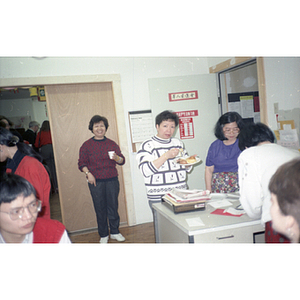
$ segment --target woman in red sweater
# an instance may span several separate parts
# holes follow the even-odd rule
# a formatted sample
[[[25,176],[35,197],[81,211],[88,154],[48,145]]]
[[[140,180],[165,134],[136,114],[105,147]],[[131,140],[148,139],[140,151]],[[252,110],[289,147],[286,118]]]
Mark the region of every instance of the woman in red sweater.
[[[40,213],[40,216],[50,219],[50,209],[49,202],[50,192],[51,186],[49,176],[47,172],[42,163],[41,164],[42,159],[39,154],[34,151],[30,146],[19,141],[19,137],[15,136],[9,131],[4,128],[0,128],[0,161],[3,162],[7,159],[6,168],[6,173],[13,173],[21,176],[28,180],[32,184],[36,191],[37,197],[42,203],[42,209]]]
[[[118,212],[118,198],[120,186],[119,187],[118,173],[116,168],[116,164],[121,165],[125,165],[125,159],[118,145],[112,140],[107,138],[105,135],[108,128],[108,120],[104,117],[96,115],[91,118],[89,125],[89,129],[95,136],[84,142],[80,149],[79,155],[78,166],[79,170],[85,173],[92,198],[96,214],[98,226],[98,232],[101,238],[99,243],[107,243],[109,238],[109,228],[111,238],[121,242],[125,240],[123,236],[119,231],[119,222],[120,220]],[[111,157],[110,157],[108,152],[112,151],[113,153]]]

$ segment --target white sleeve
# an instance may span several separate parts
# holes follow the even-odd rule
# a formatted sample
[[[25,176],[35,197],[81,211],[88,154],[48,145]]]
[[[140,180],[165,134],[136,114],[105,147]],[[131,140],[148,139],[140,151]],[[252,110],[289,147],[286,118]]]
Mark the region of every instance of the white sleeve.
[[[71,243],[71,242],[66,230],[65,230],[63,234],[59,243]]]
[[[154,174],[158,171],[156,167],[154,166],[153,161],[158,158],[145,151],[139,151],[137,154],[136,158],[138,163],[138,167],[142,173],[144,177],[148,177]]]
[[[257,219],[261,217],[262,201],[263,196],[260,182],[257,170],[256,169],[255,159],[252,153],[247,152],[247,149],[242,152],[238,158],[238,173],[239,179],[240,197],[240,201],[244,209],[249,217]]]

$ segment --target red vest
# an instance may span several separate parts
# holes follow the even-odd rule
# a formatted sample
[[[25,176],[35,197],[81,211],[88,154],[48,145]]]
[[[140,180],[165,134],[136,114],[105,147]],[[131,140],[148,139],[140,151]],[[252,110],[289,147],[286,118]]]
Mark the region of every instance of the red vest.
[[[33,231],[33,243],[59,243],[60,240],[65,230],[65,226],[63,224],[56,220],[42,218],[38,217],[35,225]]]

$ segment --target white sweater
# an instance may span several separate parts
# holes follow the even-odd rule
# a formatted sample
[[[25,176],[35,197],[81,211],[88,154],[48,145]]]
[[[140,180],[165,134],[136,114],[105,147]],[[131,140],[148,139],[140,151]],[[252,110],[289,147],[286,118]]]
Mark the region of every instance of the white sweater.
[[[154,135],[153,137],[143,142],[138,152],[136,157],[138,164],[138,166],[144,178],[145,185],[147,190],[147,196],[149,201],[160,201],[162,196],[174,188],[185,189],[187,188],[186,179],[186,172],[191,170],[192,167],[187,168],[180,166],[174,162],[174,159],[168,159],[158,170],[152,162],[164,154],[164,153],[173,148],[180,148],[185,149],[183,144],[178,138],[172,138],[167,140],[161,139]],[[184,150],[183,154],[187,155],[186,151]]]
[[[240,192],[240,201],[244,209],[249,216],[256,219],[261,218],[261,223],[263,224],[271,220],[270,210],[271,204],[270,198],[271,196],[268,188],[269,182],[272,176],[281,165],[300,155],[299,151],[294,150],[272,143],[252,147],[245,149],[240,155],[238,159],[238,168]]]

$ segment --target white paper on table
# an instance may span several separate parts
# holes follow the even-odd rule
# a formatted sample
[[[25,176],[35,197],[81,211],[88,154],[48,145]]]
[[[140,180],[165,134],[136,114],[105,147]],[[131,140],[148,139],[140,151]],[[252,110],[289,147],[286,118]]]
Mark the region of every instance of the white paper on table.
[[[234,208],[230,207],[226,209],[226,211],[225,209],[223,213],[227,213],[226,212],[231,214],[234,215],[238,215],[245,214],[245,211],[243,210],[238,210]]]
[[[223,207],[230,206],[233,204],[230,201],[226,200],[222,200],[212,201],[210,200],[206,203],[212,206],[214,208],[218,208]]]
[[[195,217],[197,218],[192,218],[186,219],[186,223],[187,222],[189,227],[198,226],[205,226],[205,224],[203,222],[200,217]]]

